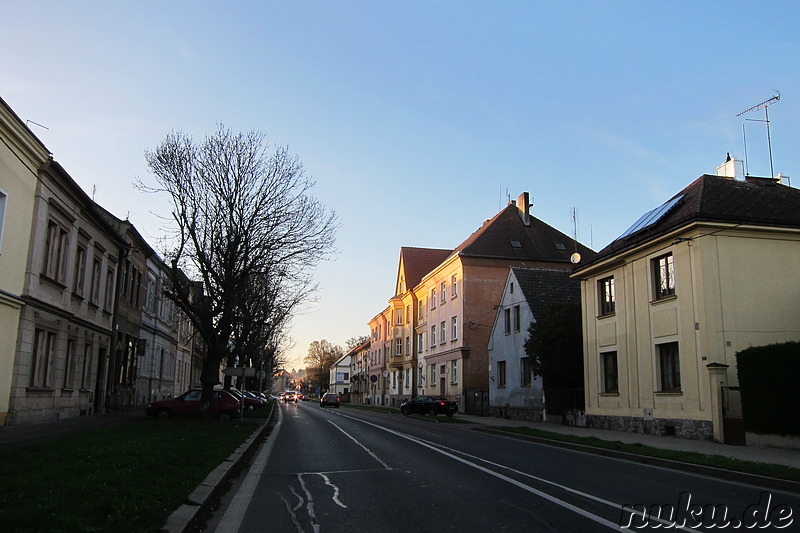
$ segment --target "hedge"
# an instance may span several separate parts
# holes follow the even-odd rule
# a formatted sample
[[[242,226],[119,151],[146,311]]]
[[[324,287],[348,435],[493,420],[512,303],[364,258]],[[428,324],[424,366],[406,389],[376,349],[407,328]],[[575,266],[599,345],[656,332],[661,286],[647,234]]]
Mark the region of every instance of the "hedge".
[[[800,436],[800,341],[749,348],[736,354],[738,379],[740,384],[743,414],[746,431],[761,434],[771,434]]]

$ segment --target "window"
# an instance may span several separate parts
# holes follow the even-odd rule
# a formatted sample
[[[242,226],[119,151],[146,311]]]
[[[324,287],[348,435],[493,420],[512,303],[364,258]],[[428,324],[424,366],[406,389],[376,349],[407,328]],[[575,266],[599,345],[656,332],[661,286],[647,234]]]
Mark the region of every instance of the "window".
[[[436,290],[435,288],[431,290],[431,298],[430,296],[431,309],[435,309],[436,307]]]
[[[514,292],[514,282],[510,283],[509,292],[511,294],[515,293]]]
[[[67,389],[73,388],[74,368],[74,362],[76,347],[76,341],[73,339],[68,339],[64,363],[62,384],[62,388]]]
[[[422,388],[424,384],[425,380],[425,377],[424,368],[421,364],[418,368],[418,388]]]
[[[406,322],[410,324],[412,321],[412,316],[411,305],[407,305],[406,310]]]
[[[422,322],[424,321],[424,299],[420,299],[419,304],[419,321]]]
[[[422,353],[424,350],[424,340],[423,333],[416,334],[418,339],[417,346],[418,353]]]
[[[600,316],[604,316],[612,314],[615,312],[615,291],[614,276],[602,279],[598,281],[599,299],[599,306]]]
[[[395,316],[395,320],[397,325],[402,325],[403,321],[403,310],[399,308],[394,310]]]
[[[410,388],[411,384],[410,369],[406,369],[405,372],[405,377],[404,381],[405,383],[405,388]]]
[[[397,378],[398,372],[394,371],[392,373],[392,388],[397,388]]]
[[[616,351],[601,353],[601,357],[603,385],[602,391],[605,393],[618,393],[618,376],[617,353]]]
[[[457,297],[457,276],[453,274],[451,282],[451,297],[453,298]]]
[[[432,326],[431,327],[431,345],[432,347],[436,345],[436,326],[434,325]]]
[[[429,365],[430,373],[430,381],[431,387],[436,387],[436,366],[434,363],[433,365]]]
[[[105,305],[105,309],[111,311],[113,306],[114,286],[114,270],[108,268],[107,272],[106,283]]]
[[[35,329],[34,341],[29,383],[30,387],[51,387],[51,369],[53,364],[55,352],[56,337],[55,333],[39,329]]]
[[[441,299],[441,303],[444,304],[446,299],[446,283],[442,282],[440,286],[441,293],[440,297]]]
[[[504,310],[504,331],[506,335],[510,335],[511,331],[511,312],[510,308],[508,308]]]
[[[506,388],[506,361],[497,361],[497,388]]]
[[[451,361],[451,383],[454,384],[458,382],[457,366],[457,362],[458,361],[455,360]]]
[[[657,345],[658,366],[660,373],[659,379],[660,387],[660,392],[680,392],[681,390],[678,342],[672,342]]]
[[[446,322],[442,321],[440,324],[440,335],[441,339],[440,341],[442,345],[446,342]]]
[[[92,366],[93,346],[87,343],[84,347],[84,351],[83,364],[81,378],[81,389],[90,389],[91,385]]]
[[[529,357],[522,357],[520,360],[521,384],[522,387],[530,387],[532,380],[532,373],[531,362]]]
[[[451,340],[456,340],[458,337],[457,317],[452,317],[451,322]]]
[[[77,249],[75,260],[73,286],[73,294],[82,298],[84,290],[84,285],[86,266],[86,247],[79,245]]]
[[[66,229],[51,219],[48,223],[45,250],[45,255],[42,274],[47,277],[64,285],[65,277],[65,267],[67,252],[68,234]]]
[[[100,295],[100,287],[102,266],[100,258],[95,257],[93,260],[92,271],[91,287],[90,302],[95,305],[99,305]]]
[[[0,190],[0,254],[2,251],[2,243],[3,237],[4,221],[8,195],[2,190]]]
[[[660,300],[675,295],[675,284],[673,260],[672,253],[653,259],[654,284],[655,292],[655,299]]]
[[[406,336],[406,353],[407,355],[411,355],[412,351],[411,346],[411,338],[410,336]]]
[[[521,327],[521,310],[519,305],[515,305],[517,306],[514,306],[514,330],[515,332],[519,332]]]
[[[397,340],[396,338],[396,346],[395,355],[398,356],[402,355],[402,339],[398,338]]]

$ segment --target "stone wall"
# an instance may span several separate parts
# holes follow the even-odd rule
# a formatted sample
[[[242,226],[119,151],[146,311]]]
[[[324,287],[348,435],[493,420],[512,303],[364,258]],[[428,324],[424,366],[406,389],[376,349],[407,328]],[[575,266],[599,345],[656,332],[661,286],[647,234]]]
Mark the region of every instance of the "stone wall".
[[[674,436],[685,439],[713,441],[713,426],[711,421],[703,420],[675,419],[658,419],[646,420],[641,417],[608,416],[603,415],[586,415],[586,426],[591,428],[602,429],[663,436]]]

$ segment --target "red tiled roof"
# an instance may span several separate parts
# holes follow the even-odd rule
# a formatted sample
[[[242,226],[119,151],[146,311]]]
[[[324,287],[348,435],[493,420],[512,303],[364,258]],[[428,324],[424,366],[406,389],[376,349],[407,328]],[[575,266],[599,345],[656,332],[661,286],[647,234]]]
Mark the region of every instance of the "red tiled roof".
[[[405,277],[406,287],[410,289],[418,285],[424,276],[433,270],[452,254],[452,250],[408,247],[401,247],[401,260],[405,268]]]

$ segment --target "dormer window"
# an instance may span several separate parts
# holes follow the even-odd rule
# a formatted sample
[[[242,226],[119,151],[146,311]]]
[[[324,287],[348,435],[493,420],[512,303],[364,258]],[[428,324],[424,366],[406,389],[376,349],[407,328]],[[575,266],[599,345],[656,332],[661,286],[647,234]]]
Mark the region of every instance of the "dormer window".
[[[559,243],[555,243],[555,248],[560,251],[565,251],[567,250],[566,246],[562,243],[558,242]]]
[[[522,244],[517,240],[510,240],[510,245],[511,243],[512,248],[522,248]]]

